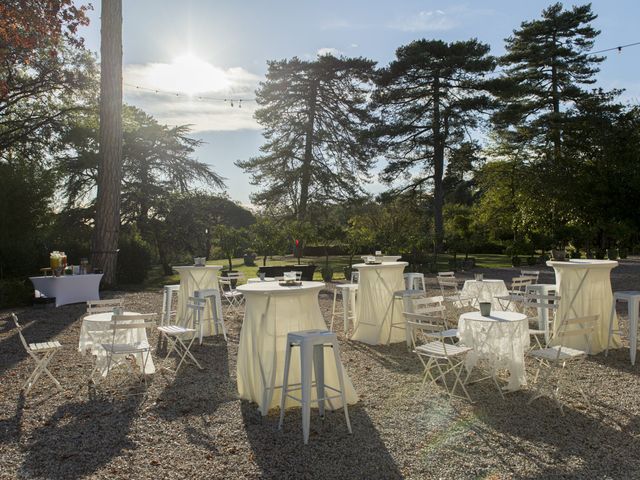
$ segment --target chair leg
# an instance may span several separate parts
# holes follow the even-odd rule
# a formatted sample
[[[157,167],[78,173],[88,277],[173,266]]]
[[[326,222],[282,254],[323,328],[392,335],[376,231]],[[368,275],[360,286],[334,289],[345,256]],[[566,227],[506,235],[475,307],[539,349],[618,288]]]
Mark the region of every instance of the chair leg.
[[[334,288],[332,311],[330,324],[329,331],[333,331],[335,316],[336,316],[336,312],[337,292],[337,288]]]
[[[338,376],[339,386],[341,394],[341,399],[343,404],[343,408],[345,416],[345,419],[349,433],[352,434],[352,429],[349,414],[344,381],[344,377],[342,365],[340,355],[338,341],[332,342],[332,347]]]
[[[291,354],[292,345],[288,342],[287,342],[285,354],[285,364],[284,369],[283,384],[281,392],[280,409],[280,417],[278,427],[278,429],[282,429],[284,417],[285,409],[285,404],[288,391],[288,381],[290,364]]]
[[[324,397],[325,397],[324,374],[324,345],[314,345],[313,350],[313,364],[315,376],[317,401],[320,417],[324,418],[325,414],[325,402]]]
[[[615,316],[616,303],[616,299],[614,297],[610,314],[608,333],[606,350],[605,351],[605,357],[609,356],[608,355],[609,347],[610,347],[613,330],[613,320]]]
[[[304,444],[308,444],[310,429],[310,401],[311,393],[312,375],[313,353],[312,349],[306,348],[301,348],[301,387],[302,409],[303,436]]]

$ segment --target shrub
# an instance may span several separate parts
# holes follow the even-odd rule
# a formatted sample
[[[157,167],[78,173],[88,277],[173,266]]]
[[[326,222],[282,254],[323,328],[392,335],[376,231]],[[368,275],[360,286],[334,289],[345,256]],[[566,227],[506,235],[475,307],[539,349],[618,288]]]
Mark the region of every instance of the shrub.
[[[138,233],[134,232],[122,235],[119,242],[119,250],[117,264],[117,279],[120,284],[139,284],[144,282],[151,267],[152,259],[152,250],[150,245],[142,239]]]
[[[11,279],[0,280],[0,308],[6,308],[29,305],[33,297],[33,287],[29,280]]]

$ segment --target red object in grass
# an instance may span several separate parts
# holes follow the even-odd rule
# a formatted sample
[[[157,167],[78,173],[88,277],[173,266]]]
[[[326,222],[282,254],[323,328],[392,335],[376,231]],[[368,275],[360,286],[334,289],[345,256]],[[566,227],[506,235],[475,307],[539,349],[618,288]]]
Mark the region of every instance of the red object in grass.
[[[299,240],[297,239],[295,239],[295,244],[297,248],[299,245]]]

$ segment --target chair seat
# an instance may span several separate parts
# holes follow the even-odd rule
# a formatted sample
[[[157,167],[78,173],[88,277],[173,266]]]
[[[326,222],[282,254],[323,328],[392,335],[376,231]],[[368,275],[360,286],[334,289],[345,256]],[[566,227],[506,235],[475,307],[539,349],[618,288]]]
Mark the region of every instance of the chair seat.
[[[187,328],[182,326],[174,325],[169,325],[165,326],[158,327],[158,331],[159,331],[168,335],[180,335],[188,333],[193,333],[197,331],[192,328]]]
[[[569,348],[569,347],[554,346],[552,347],[530,351],[530,355],[541,359],[553,361],[557,359],[560,360],[575,359],[586,356],[587,352],[581,350]],[[558,355],[558,350],[561,348],[559,356]]]
[[[143,352],[150,351],[151,348],[147,341],[145,341],[132,344],[100,344],[107,352],[114,354],[122,354],[139,353]]]
[[[37,352],[53,350],[63,347],[58,341],[49,341],[51,342],[33,343],[29,343],[29,349],[34,352]]]
[[[446,353],[445,351],[445,347],[441,341],[436,341],[421,345],[415,348],[415,352],[419,354],[443,358],[453,357],[464,354],[472,350],[471,348],[457,345],[449,344],[446,345]]]

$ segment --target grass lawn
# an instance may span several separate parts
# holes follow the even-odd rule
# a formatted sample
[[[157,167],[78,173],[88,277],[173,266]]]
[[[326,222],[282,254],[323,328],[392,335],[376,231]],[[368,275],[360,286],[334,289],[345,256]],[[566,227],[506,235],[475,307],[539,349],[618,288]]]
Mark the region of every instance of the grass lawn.
[[[511,266],[511,260],[509,256],[497,254],[475,254],[470,256],[476,259],[476,266],[483,268],[506,268]],[[153,268],[143,286],[146,289],[156,289],[165,284],[179,283],[179,275],[164,276],[161,268],[158,266]],[[334,270],[333,280],[345,280],[343,268],[349,265],[349,256],[329,256],[329,264]],[[262,264],[262,257],[258,257],[255,266],[245,266],[242,258],[236,258],[232,260],[233,269],[244,273],[246,278],[256,277],[258,269]],[[325,264],[325,257],[301,257],[301,264],[314,264],[318,266],[314,276],[314,280],[322,281],[320,269]],[[283,259],[268,259],[267,266],[288,265],[295,265],[298,260],[293,257],[289,256]],[[438,256],[438,271],[445,271],[450,270],[449,261],[453,256],[447,254],[443,254]],[[228,269],[228,261],[225,259],[209,260],[208,265],[220,265]],[[355,264],[361,260],[358,254],[354,259]],[[458,260],[463,259],[464,255],[459,255]]]

